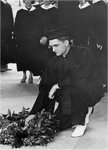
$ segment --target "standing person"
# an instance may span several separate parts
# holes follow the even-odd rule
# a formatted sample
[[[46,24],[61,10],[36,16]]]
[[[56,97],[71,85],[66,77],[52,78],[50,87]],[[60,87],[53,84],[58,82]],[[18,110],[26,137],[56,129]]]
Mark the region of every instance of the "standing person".
[[[92,7],[91,5],[92,11],[92,16],[93,20],[92,23],[93,21],[92,29],[93,33],[92,40],[92,49],[94,49],[95,55],[98,65],[98,66],[100,77],[103,82],[103,87],[105,84],[105,91],[107,88],[107,4],[102,0],[92,0]]]
[[[60,21],[63,26],[68,26],[69,27],[72,38],[74,38],[75,28],[74,30],[75,18],[75,11],[77,6],[79,2],[78,1],[68,0],[58,0],[58,4],[59,10]]]
[[[16,48],[17,70],[19,71],[23,71],[23,78],[21,79],[21,83],[25,83],[27,76],[26,72],[29,71],[29,74],[28,83],[33,83],[33,74],[34,76],[37,68],[35,69],[36,62],[37,50],[37,33],[38,33],[36,28],[35,25],[35,19],[36,15],[35,10],[36,8],[31,5],[34,3],[34,0],[23,0],[24,4],[25,2],[25,7],[18,11],[15,20],[15,32]]]
[[[61,20],[59,20],[59,11],[58,6],[56,0],[41,0],[41,5],[38,11],[40,12],[38,12],[41,19],[39,21],[41,22],[39,23],[43,25],[42,29],[43,27],[42,34],[43,36],[41,40],[40,39],[41,44],[43,40],[42,40],[45,34],[46,38],[47,38],[46,32],[47,34],[47,32],[55,27],[58,27],[60,23]]]
[[[1,6],[1,62],[0,71],[3,72],[7,70],[8,70],[8,63],[12,62],[12,50],[13,46],[12,42],[13,44],[12,40],[13,24],[13,15],[11,5],[4,0],[0,0]]]
[[[41,76],[42,75],[46,67],[48,60],[54,55],[50,50],[50,48],[48,48],[49,43],[48,42],[47,32],[53,28],[58,27],[60,22],[58,15],[59,15],[59,8],[57,6],[56,0],[40,0],[40,7],[37,7],[37,17],[36,19],[38,23],[36,27],[36,28],[40,29],[37,31],[39,31],[41,36],[40,39],[40,43],[39,47],[40,51],[38,55],[40,56],[37,59],[37,60],[40,65],[42,72]],[[46,53],[43,53],[44,52]]]
[[[24,83],[25,82],[27,77],[26,72],[28,69],[29,73],[29,77],[28,82],[31,83],[33,82],[33,76],[31,67],[32,63],[31,64],[32,60],[31,58],[31,61],[29,57],[30,53],[34,53],[32,51],[32,44],[33,44],[31,40],[33,40],[31,39],[35,37],[32,37],[31,28],[32,30],[32,22],[33,12],[35,9],[36,8],[32,7],[32,3],[35,1],[31,0],[23,0],[24,4],[25,2],[25,7],[17,12],[16,18],[15,21],[15,37],[17,45],[17,55],[18,53],[17,58],[18,56],[17,61],[17,70],[19,71],[23,71],[23,78],[21,79],[21,83]]]
[[[47,27],[48,29],[50,25],[51,24],[53,25],[54,21],[53,19],[50,18],[54,18],[47,12],[45,13],[46,10],[45,10],[38,6],[39,7],[31,7],[30,11],[22,9],[19,11],[17,13],[15,21],[15,34],[17,45],[18,60],[17,67],[18,71],[24,71],[22,80],[20,81],[24,83],[27,77],[26,74],[26,70],[32,71],[31,72],[35,75],[42,75],[44,69],[45,69],[47,62],[50,57],[47,44],[47,37],[44,37],[44,35],[46,31]],[[31,81],[32,83],[33,79],[30,73],[29,80],[30,83]],[[27,0],[25,0],[26,3]],[[30,3],[30,1],[27,2]],[[53,14],[52,12],[51,14]],[[51,22],[52,21],[53,20],[53,22]],[[55,14],[54,15],[55,17]]]
[[[36,113],[41,111],[43,109],[47,110],[45,111],[50,111],[55,114],[57,120],[60,120],[60,130],[62,130],[66,129],[70,127],[75,127],[75,129],[73,133],[72,132],[72,137],[78,137],[83,135],[87,127],[87,125],[89,121],[89,116],[92,112],[95,104],[100,101],[100,100],[103,95],[103,89],[102,84],[98,76],[98,73],[95,67],[94,62],[94,58],[91,50],[85,47],[72,47],[70,41],[69,32],[68,34],[67,29],[61,28],[59,29],[53,30],[53,31],[49,33],[49,44],[52,48],[53,51],[56,55],[49,61],[46,69],[41,80],[39,88],[39,94],[30,112],[31,115],[26,119],[25,124],[27,125],[28,121],[32,118],[33,118]],[[54,107],[56,100],[59,104],[57,108],[54,113]]]
[[[84,46],[89,46],[89,42],[92,30],[92,18],[91,11],[92,13],[90,2],[89,4],[88,0],[79,0],[79,4],[78,5],[75,9],[74,20],[75,21],[74,24],[74,32],[75,30],[74,39],[74,43],[75,45]]]

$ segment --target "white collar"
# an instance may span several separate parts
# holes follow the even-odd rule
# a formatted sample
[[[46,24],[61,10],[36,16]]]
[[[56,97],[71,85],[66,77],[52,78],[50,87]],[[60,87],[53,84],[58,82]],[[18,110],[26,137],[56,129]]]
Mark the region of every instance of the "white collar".
[[[33,4],[31,5],[34,6],[41,4],[37,1]]]
[[[29,11],[32,11],[36,9],[33,5]],[[26,6],[22,7],[22,9],[27,10],[29,10],[25,7]]]
[[[98,2],[102,0],[93,0],[93,4]]]
[[[82,5],[82,7],[79,3],[79,8],[82,9],[86,8],[87,7],[91,5],[87,2]]]
[[[46,10],[50,9],[54,7],[57,8],[55,4],[51,4],[47,6],[49,7],[47,7],[43,4],[42,3],[41,8],[42,8]]]
[[[6,4],[6,1],[5,0],[1,0],[2,2]]]

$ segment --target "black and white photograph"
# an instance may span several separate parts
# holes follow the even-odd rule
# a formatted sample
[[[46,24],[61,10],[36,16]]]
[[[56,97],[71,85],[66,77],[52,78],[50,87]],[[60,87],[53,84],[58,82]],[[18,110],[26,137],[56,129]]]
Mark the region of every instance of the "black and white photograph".
[[[71,150],[108,150],[108,116],[107,112],[108,108],[107,73],[107,63],[108,59],[107,55],[108,45],[108,0],[0,0],[0,42],[0,121],[0,150]]]

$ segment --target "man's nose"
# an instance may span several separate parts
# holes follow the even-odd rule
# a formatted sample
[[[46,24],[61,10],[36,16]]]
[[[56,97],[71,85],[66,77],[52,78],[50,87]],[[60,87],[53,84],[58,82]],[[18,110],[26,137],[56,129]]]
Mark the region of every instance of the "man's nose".
[[[55,46],[54,48],[53,46],[53,52],[57,51],[56,50]]]

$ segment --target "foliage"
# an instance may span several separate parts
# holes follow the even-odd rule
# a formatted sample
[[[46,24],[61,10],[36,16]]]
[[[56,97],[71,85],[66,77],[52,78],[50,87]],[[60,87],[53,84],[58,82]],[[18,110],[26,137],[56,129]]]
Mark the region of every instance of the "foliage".
[[[18,113],[13,112],[12,114],[10,110],[9,109],[7,114],[2,114],[0,117],[0,144],[3,144],[10,145],[13,147],[18,148],[22,146],[37,146],[35,145],[45,146],[49,143],[47,142],[51,142],[54,140],[54,136],[60,131],[58,129],[59,125],[59,121],[55,120],[55,116],[53,114],[52,116],[50,112],[45,112],[45,110],[40,111],[42,112],[36,114],[34,118],[29,121],[27,126],[25,126],[25,120],[29,115],[29,111],[23,107],[22,111]]]

